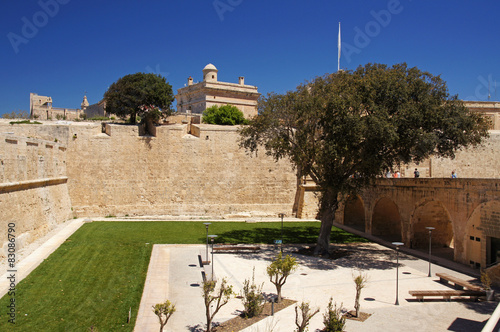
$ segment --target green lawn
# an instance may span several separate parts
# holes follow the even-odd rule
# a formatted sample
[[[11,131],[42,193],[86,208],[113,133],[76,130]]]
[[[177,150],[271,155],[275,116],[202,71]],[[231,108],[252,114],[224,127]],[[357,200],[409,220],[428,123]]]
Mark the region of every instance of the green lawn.
[[[97,327],[99,331],[132,331],[139,306],[150,257],[152,244],[165,243],[203,244],[206,240],[206,231],[202,222],[95,222],[84,225],[61,245],[57,250],[26,278],[17,285],[16,296],[16,318],[15,331],[90,331],[91,326]],[[271,243],[281,237],[281,223],[213,222],[208,233],[218,235],[217,243]],[[318,237],[320,223],[308,222],[300,223],[284,223],[284,243],[314,243]],[[6,309],[11,297],[4,296],[0,302],[0,331],[13,330],[7,320]],[[366,240],[334,228],[332,232],[332,242],[354,242]],[[126,324],[129,308],[132,308],[132,320],[130,324]]]

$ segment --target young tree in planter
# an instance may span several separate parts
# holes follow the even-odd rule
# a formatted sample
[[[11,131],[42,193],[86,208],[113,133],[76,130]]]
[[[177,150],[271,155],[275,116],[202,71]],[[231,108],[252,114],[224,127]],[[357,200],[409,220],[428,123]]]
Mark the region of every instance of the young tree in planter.
[[[363,272],[360,272],[356,275],[353,274],[353,279],[355,284],[356,292],[355,305],[354,305],[356,313],[356,317],[359,317],[360,305],[360,297],[362,289],[366,287],[366,284],[368,280],[368,276],[367,275],[362,273]]]
[[[470,112],[456,96],[450,96],[445,82],[438,76],[401,64],[390,67],[380,64],[368,64],[353,71],[341,71],[319,77],[283,95],[269,94],[259,101],[259,115],[250,121],[249,125],[241,130],[240,146],[254,153],[262,147],[277,160],[287,158],[295,167],[299,177],[310,176],[321,189],[319,216],[321,224],[315,254],[327,254],[330,242],[330,235],[335,214],[341,200],[368,185],[386,169],[392,169],[395,165],[422,161],[434,155],[453,158],[457,150],[463,147],[479,145],[488,134],[488,121],[478,113]]]
[[[160,118],[168,117],[171,113],[171,105],[174,99],[171,85],[162,76],[150,73],[138,73],[127,75],[119,79],[110,86],[103,96],[106,103],[106,112],[117,115],[122,118],[129,117],[130,123],[135,124],[137,115],[141,116],[141,121],[147,121],[158,122]]]
[[[333,298],[330,298],[326,311],[323,316],[324,329],[322,330],[325,332],[340,332],[344,331],[345,323],[346,318],[342,314],[342,303],[337,309],[337,305],[333,303]]]
[[[307,327],[309,323],[313,316],[317,314],[319,312],[319,308],[315,309],[317,310],[312,311],[308,302],[302,302],[299,306],[295,306],[295,323],[297,327],[297,328],[296,332],[302,332],[307,331]],[[300,308],[301,316],[301,320],[299,323],[299,314],[298,312]]]
[[[254,267],[251,282],[247,279],[244,281],[242,295],[242,299],[244,307],[244,313],[245,317],[249,318],[260,315],[263,309],[263,305],[265,300],[262,293],[263,283],[259,286],[255,285],[254,276],[255,269]]]
[[[233,294],[232,286],[227,284],[227,279],[222,279],[218,288],[216,288],[217,281],[203,281],[203,291],[202,295],[204,299],[204,303],[206,308],[206,313],[207,327],[206,332],[212,332],[212,323],[213,319],[220,309],[223,306],[228,303],[229,300]],[[214,308],[210,307],[214,306]]]
[[[244,114],[235,106],[229,105],[220,106],[214,105],[205,110],[203,113],[203,117],[202,119],[203,123],[221,125],[235,125],[246,124],[249,122],[244,118]]]
[[[295,258],[288,255],[284,258],[282,257],[282,253],[280,252],[267,268],[267,273],[269,277],[271,282],[275,285],[277,292],[277,300],[278,304],[282,300],[281,293],[283,285],[285,284],[288,277],[297,267],[298,265]]]
[[[165,326],[172,315],[176,310],[175,305],[174,305],[168,300],[167,299],[164,303],[160,303],[153,306],[153,310],[156,315],[158,316],[160,323],[160,332],[162,332],[164,327]]]

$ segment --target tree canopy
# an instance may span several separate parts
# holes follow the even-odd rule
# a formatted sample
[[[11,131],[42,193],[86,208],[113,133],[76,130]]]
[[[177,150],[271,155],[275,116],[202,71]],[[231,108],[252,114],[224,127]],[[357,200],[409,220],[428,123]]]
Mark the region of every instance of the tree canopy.
[[[246,124],[249,122],[244,118],[244,114],[235,106],[229,105],[220,106],[214,105],[205,110],[203,113],[203,122],[208,124],[227,125],[235,125]]]
[[[104,97],[106,104],[106,112],[117,115],[122,118],[129,117],[130,123],[136,123],[136,115],[140,115],[142,119],[149,118],[156,122],[161,118],[171,114],[171,105],[174,99],[171,85],[167,83],[164,77],[150,73],[136,73],[127,75],[119,79],[111,85],[105,93]]]
[[[470,112],[456,96],[450,96],[446,84],[440,77],[403,64],[397,64],[391,67],[381,64],[368,64],[353,71],[342,71],[322,76],[298,86],[296,90],[281,94],[270,93],[259,101],[259,116],[251,120],[250,125],[242,129],[240,145],[249,151],[256,152],[263,147],[267,154],[277,159],[288,158],[297,170],[298,176],[310,176],[321,188],[319,216],[322,222],[316,253],[327,253],[334,216],[340,200],[368,185],[385,170],[404,163],[419,162],[433,155],[454,158],[456,151],[462,147],[480,144],[483,138],[488,136],[488,121],[479,114]]]

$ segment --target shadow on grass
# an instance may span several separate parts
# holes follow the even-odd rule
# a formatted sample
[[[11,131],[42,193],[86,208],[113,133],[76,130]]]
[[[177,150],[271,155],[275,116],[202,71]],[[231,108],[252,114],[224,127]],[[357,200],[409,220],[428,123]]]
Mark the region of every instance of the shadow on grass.
[[[216,243],[227,243],[250,244],[273,244],[275,240],[280,240],[282,236],[280,228],[260,227],[250,230],[231,230],[217,235]],[[295,244],[316,243],[319,233],[319,224],[318,227],[284,227],[283,232],[283,244]],[[333,228],[331,235],[331,242],[336,243],[369,242],[367,239],[355,235],[336,228]],[[206,238],[200,238],[200,240],[204,240]]]

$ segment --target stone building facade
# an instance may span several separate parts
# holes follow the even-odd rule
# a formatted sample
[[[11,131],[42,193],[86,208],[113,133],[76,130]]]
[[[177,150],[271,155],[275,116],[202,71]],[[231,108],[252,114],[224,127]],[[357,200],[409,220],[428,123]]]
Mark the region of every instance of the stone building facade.
[[[248,119],[257,115],[257,101],[260,95],[257,91],[257,87],[245,84],[244,77],[239,77],[239,84],[218,81],[217,77],[218,69],[212,64],[208,64],[203,70],[203,81],[195,84],[192,77],[188,78],[187,86],[179,89],[176,96],[178,113],[202,114],[208,108],[214,105],[223,106],[229,104],[237,107],[244,115]]]

